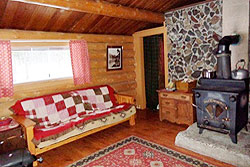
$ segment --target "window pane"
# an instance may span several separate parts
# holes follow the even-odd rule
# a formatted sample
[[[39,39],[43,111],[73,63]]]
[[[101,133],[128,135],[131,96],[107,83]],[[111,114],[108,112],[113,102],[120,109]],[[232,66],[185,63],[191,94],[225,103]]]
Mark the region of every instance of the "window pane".
[[[72,73],[71,60],[70,56],[69,49],[57,49],[59,50],[52,49],[54,50],[44,49],[31,49],[31,51],[24,51],[20,50],[16,51],[12,51],[13,71],[13,76],[14,84],[17,83],[23,83],[28,82],[45,80],[61,78],[72,77]]]

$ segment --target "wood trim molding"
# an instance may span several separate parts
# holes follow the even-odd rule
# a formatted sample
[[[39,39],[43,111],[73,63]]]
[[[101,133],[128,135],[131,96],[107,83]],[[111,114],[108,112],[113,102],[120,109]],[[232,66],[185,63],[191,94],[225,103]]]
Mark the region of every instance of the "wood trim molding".
[[[136,81],[137,85],[136,90],[137,94],[136,95],[136,103],[137,107],[141,109],[145,109],[146,107],[146,98],[145,87],[145,83],[144,62],[144,58],[143,41],[143,37],[136,37],[135,35],[134,40],[135,55],[136,63],[136,70],[135,68],[136,74]]]
[[[137,32],[136,32],[132,35],[135,37],[142,37],[154,35],[161,34],[167,29],[163,26],[161,27],[159,27],[145,30]]]
[[[114,4],[102,1],[86,0],[10,0],[13,1],[22,2],[27,3],[57,8],[65,10],[69,10],[94,14],[103,15],[112,17],[116,17],[120,18],[127,19],[157,23],[163,23],[164,21],[164,14],[160,13],[153,12],[136,8],[132,8],[116,4]]]
[[[144,61],[143,41],[143,37],[154,35],[156,35],[163,34],[164,46],[164,58],[165,78],[165,87],[167,86],[168,82],[168,62],[167,39],[167,30],[165,26],[164,24],[164,26],[156,28],[140,31],[133,34],[134,40],[134,45],[136,64],[136,78],[137,86],[136,90],[137,94],[136,99],[136,105],[141,109],[145,109],[146,107],[146,101],[145,82]]]

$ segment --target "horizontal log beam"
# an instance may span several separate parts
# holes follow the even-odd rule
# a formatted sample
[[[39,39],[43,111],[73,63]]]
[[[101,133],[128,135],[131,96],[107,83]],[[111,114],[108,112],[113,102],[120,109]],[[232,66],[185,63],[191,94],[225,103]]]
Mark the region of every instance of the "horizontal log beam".
[[[39,31],[32,31],[16,30],[4,29],[0,29],[0,34],[1,40],[39,40],[43,41],[48,40],[66,40],[83,39],[90,43],[90,42],[117,43],[128,43],[132,42],[133,44],[133,38],[132,36],[114,35],[104,35],[90,34],[70,33],[47,32]]]
[[[91,69],[91,75],[105,75],[106,73],[119,75],[125,73],[134,72],[135,70],[135,66],[133,65],[129,66],[125,66],[121,69],[123,70],[118,70],[108,71],[107,73],[107,69],[105,67],[99,68],[97,68]]]
[[[89,54],[92,59],[106,58],[107,54],[107,51],[105,50],[101,51],[103,50],[94,51],[92,50],[89,50]],[[132,50],[123,50],[122,57],[125,58],[125,57],[128,58],[134,58],[135,52]]]
[[[117,92],[120,94],[129,95],[135,97],[136,97],[137,93],[136,94],[136,90],[132,89],[134,90],[129,90],[121,91]]]
[[[126,82],[113,83],[109,85],[112,86],[115,90],[115,91],[119,92],[118,91],[135,90],[136,86],[137,86],[135,81],[124,81]]]
[[[88,43],[88,50],[90,51],[94,50],[95,51],[105,50],[105,51],[107,50],[107,46],[116,46],[115,43],[104,43],[106,44],[102,43]],[[134,48],[134,47],[133,43],[123,43],[122,46],[123,46],[123,50],[133,50]]]
[[[106,66],[106,62],[104,61],[97,61],[93,59],[90,58],[90,65],[91,69],[98,68],[105,68]],[[135,60],[132,58],[124,58],[122,61],[123,66],[130,66],[135,64]]]
[[[140,9],[127,7],[121,5],[109,3],[108,2],[89,0],[13,0],[11,1],[15,1],[27,3],[34,4],[62,9],[67,10],[83,12],[94,14],[103,15],[107,16],[120,18],[134,20],[149,22],[156,23],[163,23],[164,21],[164,15],[161,13],[155,13],[153,12]]]

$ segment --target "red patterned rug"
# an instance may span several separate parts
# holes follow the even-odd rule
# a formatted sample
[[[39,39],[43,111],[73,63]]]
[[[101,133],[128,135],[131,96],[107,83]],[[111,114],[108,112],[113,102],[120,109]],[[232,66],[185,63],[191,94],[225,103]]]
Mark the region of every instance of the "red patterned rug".
[[[168,148],[140,138],[138,137],[132,136],[107,147],[68,166],[69,167],[129,167],[214,167],[214,166],[205,162],[175,151]]]

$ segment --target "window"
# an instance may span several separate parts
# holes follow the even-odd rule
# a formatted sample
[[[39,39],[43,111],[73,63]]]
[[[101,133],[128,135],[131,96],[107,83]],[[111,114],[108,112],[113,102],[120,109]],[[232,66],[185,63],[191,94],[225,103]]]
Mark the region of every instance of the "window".
[[[34,47],[32,48],[12,48],[13,78],[14,84],[21,83],[53,79],[73,77],[71,63],[70,52],[68,47]]]

